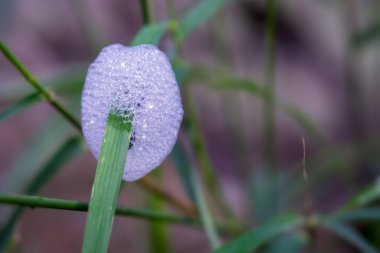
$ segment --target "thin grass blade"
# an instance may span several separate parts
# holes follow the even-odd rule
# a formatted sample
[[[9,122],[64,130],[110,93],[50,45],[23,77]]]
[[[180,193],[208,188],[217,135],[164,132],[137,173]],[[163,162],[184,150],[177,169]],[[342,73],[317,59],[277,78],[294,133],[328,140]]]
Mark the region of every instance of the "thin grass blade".
[[[103,253],[107,251],[112,229],[113,220],[115,213],[116,204],[120,188],[130,140],[132,125],[129,120],[124,124],[125,119],[114,114],[110,113],[107,120],[106,128],[100,153],[98,159],[98,163],[91,196],[86,224],[82,249],[82,253]]]
[[[150,246],[151,250],[150,252],[155,253],[167,253],[171,252],[170,245],[170,238],[168,229],[167,225],[159,221],[153,221],[149,223]],[[149,210],[162,211],[166,209],[165,203],[162,199],[158,197],[153,194],[148,197],[147,203]],[[159,180],[161,179],[161,171],[159,167],[158,169],[153,171],[151,174]]]
[[[199,212],[201,221],[204,229],[207,235],[213,249],[219,248],[220,243],[216,227],[214,223],[213,218],[207,206],[204,196],[201,184],[199,180],[196,176],[193,169],[190,165],[190,161],[188,159],[186,154],[182,148],[177,144],[176,145],[172,153],[172,156],[177,169],[186,188],[191,199],[195,202]]]
[[[213,251],[215,253],[249,253],[259,248],[259,247],[285,232],[292,231],[290,230],[294,229],[302,223],[302,216],[298,214],[286,214],[275,219],[269,222],[258,228],[253,229],[246,233],[234,239],[217,250]]]
[[[201,0],[198,4],[191,9],[186,15],[183,20],[180,21],[177,34],[178,39],[182,41],[192,32],[199,26],[204,23],[216,13],[228,0]]]
[[[174,146],[171,156],[176,166],[175,166],[179,174],[188,196],[191,200],[193,202],[195,202],[196,197],[195,196],[195,192],[191,179],[191,166],[184,151],[180,146],[178,143]]]
[[[305,252],[303,251],[308,242],[308,239],[306,235],[301,233],[290,233],[279,237],[279,238],[270,243],[263,252],[264,253],[280,253],[289,252],[294,253]],[[312,252],[315,253],[317,252]]]
[[[362,207],[374,201],[375,200],[380,198],[380,182],[375,182],[375,183],[369,186],[363,190],[357,195],[348,202],[346,206],[342,209],[342,211]]]
[[[133,46],[143,44],[150,44],[157,45],[161,39],[165,32],[168,26],[168,21],[154,24],[149,24],[142,27],[134,38],[130,44]]]
[[[331,219],[347,222],[366,221],[380,221],[380,208],[378,207],[374,207],[372,208],[368,208],[356,210],[349,211],[345,213],[336,215]]]
[[[379,251],[377,250],[368,242],[355,230],[349,226],[342,222],[340,222],[330,220],[322,224],[326,227],[326,228],[347,242],[354,246],[362,252],[367,253],[379,253]]]
[[[41,95],[38,93],[36,92],[29,95],[28,95],[12,105],[2,112],[0,112],[0,121],[2,121],[30,107],[43,99]]]

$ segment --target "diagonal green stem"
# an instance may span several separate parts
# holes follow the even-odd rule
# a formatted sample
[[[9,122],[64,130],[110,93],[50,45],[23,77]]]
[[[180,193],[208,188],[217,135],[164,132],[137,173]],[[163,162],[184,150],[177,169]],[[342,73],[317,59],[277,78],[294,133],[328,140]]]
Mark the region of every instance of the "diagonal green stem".
[[[264,105],[264,116],[263,123],[264,121],[263,136],[263,153],[264,161],[272,170],[276,167],[275,136],[275,115],[274,111],[275,99],[275,57],[276,35],[276,22],[277,4],[277,0],[267,0],[267,15],[265,32],[266,48],[266,55],[265,78],[264,82],[267,86],[269,91],[267,100]]]
[[[187,186],[188,193],[191,198],[196,204],[199,214],[202,226],[206,233],[213,249],[219,248],[220,243],[216,226],[212,215],[207,205],[203,190],[202,185],[194,170],[190,165],[189,159],[190,155],[185,153],[186,151],[179,145],[174,146],[173,154],[174,162],[181,175],[183,181]]]
[[[48,102],[59,112],[76,128],[81,131],[81,126],[79,122],[73,115],[64,108],[64,106],[55,99],[52,93],[51,93],[43,86],[38,82],[36,80],[30,72],[26,68],[16,57],[6,46],[3,42],[0,41],[0,49],[6,57],[18,70],[24,77],[37,91],[41,93]]]
[[[131,117],[124,123],[126,119],[116,115],[111,112],[108,117],[102,145],[98,159],[98,163],[90,201],[82,249],[82,253],[103,253],[107,251],[108,246],[111,233],[116,204],[119,192],[131,135],[132,128]]]
[[[193,172],[192,177],[192,179],[195,190],[195,197],[197,205],[199,209],[200,217],[202,224],[205,230],[211,244],[213,250],[219,248],[221,244],[215,224],[211,213],[207,206],[205,197],[202,188],[200,181],[196,177]]]
[[[38,102],[42,100],[42,97],[40,93],[38,92],[33,92],[33,93],[26,96],[9,107],[5,110],[1,112],[0,113],[0,121],[2,121],[13,115],[22,111],[25,109],[26,109]]]
[[[55,209],[88,212],[89,203],[71,200],[60,199],[41,197],[37,196],[19,195],[6,195],[0,194],[0,203],[5,204],[24,206],[34,208],[38,207],[43,208],[48,208]],[[144,219],[165,222],[177,223],[192,224],[196,221],[189,217],[181,216],[175,216],[158,212],[154,212],[149,210],[137,209],[132,209],[118,206],[115,210],[115,214],[121,216],[125,216]]]

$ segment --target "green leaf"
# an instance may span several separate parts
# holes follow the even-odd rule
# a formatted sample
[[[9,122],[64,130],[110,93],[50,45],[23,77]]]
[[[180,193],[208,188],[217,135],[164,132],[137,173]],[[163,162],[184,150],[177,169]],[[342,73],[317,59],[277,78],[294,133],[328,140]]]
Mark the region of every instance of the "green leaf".
[[[329,230],[347,242],[355,246],[363,252],[366,253],[378,253],[379,251],[377,250],[371,245],[355,230],[344,223],[343,222],[339,222],[335,220],[330,220],[322,224]]]
[[[102,145],[98,159],[98,164],[92,190],[82,248],[82,253],[102,253],[107,251],[109,241],[111,233],[116,204],[120,187],[130,140],[132,125],[130,119],[124,124],[125,118],[116,115],[111,112],[108,117]]]
[[[292,234],[288,234],[284,235],[270,243],[267,248],[262,252],[265,253],[278,253],[289,252],[294,253],[301,252],[307,244],[308,243],[308,239],[306,235],[305,234],[297,233],[290,233]]]
[[[365,206],[366,205],[374,201],[375,200],[380,198],[380,184],[379,182],[375,182],[375,183],[366,188],[350,201],[343,209],[343,210],[352,209]]]
[[[287,214],[279,217],[269,222],[258,228],[253,229],[226,244],[222,247],[213,253],[249,253],[257,249],[264,244],[270,241],[276,237],[283,233],[291,230],[295,228],[301,224],[302,220],[302,216],[298,214]]]
[[[228,0],[202,0],[187,13],[183,20],[181,20],[177,29],[177,38],[182,41],[192,32],[199,26],[205,22],[215,14]]]
[[[217,248],[220,244],[216,228],[213,219],[213,217],[208,208],[206,202],[203,192],[201,184],[199,180],[196,176],[193,168],[190,167],[190,162],[187,157],[183,149],[177,143],[173,150],[172,154],[176,167],[180,174],[184,185],[185,185],[189,195],[196,204],[204,230],[205,230],[213,249]]]
[[[190,65],[187,64],[183,62],[178,59],[172,59],[171,62],[173,69],[174,72],[179,86],[181,87],[185,85],[187,83],[192,70]]]
[[[31,195],[37,193],[42,187],[63,165],[67,163],[75,157],[79,152],[79,151],[83,150],[82,139],[78,137],[72,137],[63,144],[59,149],[43,167],[39,171],[39,172],[23,190],[27,194]],[[0,252],[5,249],[8,244],[15,226],[24,209],[23,207],[18,207],[10,214],[5,224],[1,224],[0,231]]]
[[[281,202],[282,198],[286,198],[286,190],[283,185],[282,178],[280,173],[272,173],[265,167],[261,167],[256,170],[252,171],[251,179],[249,183],[249,193],[247,197],[250,204],[251,210],[251,220],[255,221],[258,226],[259,226],[268,221],[279,215],[281,208]],[[281,198],[277,197],[281,194]]]
[[[359,221],[380,221],[380,208],[376,207],[372,208],[368,208],[356,210],[348,211],[341,214],[337,214],[336,216],[332,217],[332,219],[346,222]]]
[[[203,191],[201,183],[197,177],[195,175],[193,171],[192,176],[192,183],[195,191],[196,203],[200,216],[201,221],[205,231],[208,236],[210,242],[212,247],[212,249],[217,249],[220,245],[220,240],[218,236],[217,230],[213,219],[213,216],[207,206],[206,200]]]
[[[191,171],[192,169],[189,161],[184,151],[178,143],[176,143],[171,154],[171,156],[176,166],[175,166],[179,174],[188,196],[191,200],[193,202],[195,202],[195,192],[191,179]]]
[[[162,23],[150,24],[146,25],[141,28],[130,44],[133,46],[143,44],[148,44],[157,45],[165,32],[168,26],[168,22],[160,22]]]
[[[0,112],[0,121],[2,121],[15,114],[24,110],[28,108],[34,104],[42,100],[43,99],[39,92],[35,92],[23,98],[9,107],[4,111],[2,112]]]

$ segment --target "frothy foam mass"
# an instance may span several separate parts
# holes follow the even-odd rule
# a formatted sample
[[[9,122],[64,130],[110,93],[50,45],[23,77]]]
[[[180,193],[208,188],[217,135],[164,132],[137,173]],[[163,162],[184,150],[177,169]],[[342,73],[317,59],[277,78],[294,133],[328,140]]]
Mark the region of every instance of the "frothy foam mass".
[[[97,158],[100,151],[108,115],[111,111],[124,117],[126,121],[133,119],[131,141],[124,170],[123,179],[127,181],[133,181],[142,177],[161,164],[171,151],[176,141],[183,114],[183,110],[178,86],[170,64],[166,56],[154,46],[148,45],[143,45],[132,47],[128,47],[118,44],[113,44],[103,49],[93,63],[89,67],[82,95],[82,126],[85,139],[92,153]]]

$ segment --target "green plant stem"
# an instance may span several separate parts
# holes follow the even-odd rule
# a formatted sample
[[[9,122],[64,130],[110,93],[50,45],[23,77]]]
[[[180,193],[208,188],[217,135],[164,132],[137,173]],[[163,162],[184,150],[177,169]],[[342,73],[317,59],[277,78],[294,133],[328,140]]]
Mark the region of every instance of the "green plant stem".
[[[236,216],[233,210],[229,204],[227,199],[225,195],[221,192],[221,187],[207,150],[199,123],[196,114],[195,109],[191,101],[189,86],[185,86],[184,89],[184,94],[183,99],[187,113],[184,117],[184,124],[187,129],[187,133],[191,142],[192,148],[194,152],[195,157],[200,169],[201,175],[209,190],[212,195],[215,199],[217,205],[222,208],[222,212],[228,219],[237,220]]]
[[[6,57],[18,70],[24,77],[37,91],[41,93],[48,102],[60,113],[76,128],[81,131],[81,126],[79,122],[72,114],[65,109],[63,105],[58,102],[54,97],[53,93],[52,93],[45,89],[45,87],[40,84],[26,68],[16,57],[6,46],[3,42],[0,41],[0,49]]]
[[[87,212],[88,210],[89,203],[72,200],[68,200],[36,196],[26,195],[10,195],[0,194],[0,204],[14,205],[33,208],[43,208],[74,211]],[[127,217],[171,223],[175,223],[194,226],[199,228],[200,224],[199,220],[186,216],[177,216],[149,210],[125,208],[121,206],[117,206],[114,214],[123,217]],[[240,228],[231,226],[227,224],[222,223],[217,225],[218,230],[222,233],[232,235],[239,234],[244,231]],[[16,215],[17,219],[20,216]]]
[[[100,152],[90,200],[82,249],[82,253],[103,253],[107,251],[111,233],[116,204],[120,188],[129,145],[132,128],[131,117],[124,124],[125,119],[110,112],[108,116],[106,127]]]
[[[37,208],[35,207],[44,208],[66,210],[85,212],[88,212],[89,203],[71,200],[67,200],[51,198],[42,197],[38,196],[20,195],[6,195],[0,194],[0,203],[13,205],[24,206],[32,208]],[[195,220],[189,217],[181,216],[175,216],[158,212],[150,211],[152,210],[132,209],[119,206],[115,208],[115,214],[119,216],[124,216],[164,222],[176,223],[191,224],[195,222]]]
[[[158,221],[151,221],[149,224],[150,248],[152,253],[169,253],[171,252],[169,232],[166,224]],[[162,199],[159,198],[155,195],[149,195],[147,201],[147,205],[149,210],[156,211],[164,211],[166,208],[165,204]],[[161,166],[152,172],[152,176],[161,181],[161,170],[162,170]]]
[[[276,102],[275,99],[275,58],[276,36],[276,20],[277,4],[277,0],[267,0],[267,14],[265,31],[266,53],[265,77],[264,81],[267,86],[269,91],[267,100],[264,105],[264,116],[263,123],[264,121],[263,136],[263,155],[264,161],[266,166],[269,166],[273,171],[276,166],[275,138],[275,114],[274,107]]]
[[[150,0],[140,0],[140,4],[142,12],[143,19],[143,23],[145,24],[149,24],[153,22],[153,18],[151,10]]]
[[[198,209],[199,214],[202,225],[208,237],[210,243],[213,249],[219,248],[220,242],[215,223],[212,215],[207,205],[205,196],[201,182],[190,163],[190,159],[188,159],[192,156],[181,147],[182,146],[186,146],[182,143],[180,147],[178,144],[173,150],[174,156],[174,161],[176,164],[176,166],[184,178],[183,182],[187,185],[189,194],[194,202],[195,202]]]
[[[184,124],[187,129],[187,133],[191,141],[192,147],[199,165],[202,176],[205,181],[208,188],[216,199],[220,207],[225,211],[228,216],[234,216],[233,212],[221,191],[220,184],[219,184],[205,145],[196,116],[195,110],[191,102],[190,91],[189,87],[187,84],[183,89],[183,98],[185,107]],[[190,181],[191,187],[195,189],[194,196],[203,227],[207,234],[212,247],[214,249],[219,248],[220,242],[213,218],[207,206],[205,196],[199,179],[192,173]],[[180,36],[180,31],[177,25],[171,28],[175,45],[175,53],[174,58],[178,58],[182,56],[183,53],[182,48],[183,37]],[[174,5],[174,1],[168,1],[167,2],[168,7],[171,10],[169,14],[171,19],[177,24],[182,23],[177,21],[177,17]]]
[[[193,178],[192,180],[194,186],[196,203],[199,209],[200,217],[201,220],[204,228],[211,244],[213,250],[214,250],[220,247],[221,243],[218,234],[212,215],[209,210],[207,206],[206,201],[200,181],[196,177],[194,173],[192,174]]]

